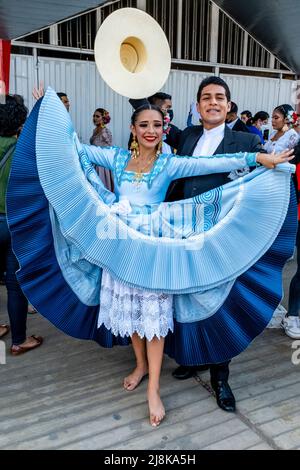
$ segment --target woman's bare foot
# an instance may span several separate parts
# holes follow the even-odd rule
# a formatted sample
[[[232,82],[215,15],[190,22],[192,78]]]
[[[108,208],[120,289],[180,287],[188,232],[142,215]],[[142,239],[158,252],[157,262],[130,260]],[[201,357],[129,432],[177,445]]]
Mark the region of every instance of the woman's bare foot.
[[[153,390],[153,391],[148,389],[148,398],[149,410],[150,424],[154,427],[155,427],[159,426],[162,420],[164,419],[165,415],[165,409],[161,400],[159,392],[157,390]]]
[[[134,390],[148,373],[148,370],[147,366],[137,366],[130,375],[126,376],[124,379],[123,385],[126,390],[130,391]]]

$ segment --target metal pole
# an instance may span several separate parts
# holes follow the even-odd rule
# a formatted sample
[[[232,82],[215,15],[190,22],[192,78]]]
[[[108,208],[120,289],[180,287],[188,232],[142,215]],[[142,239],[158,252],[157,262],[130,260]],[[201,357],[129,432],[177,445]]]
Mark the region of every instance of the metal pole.
[[[35,74],[35,78],[37,86],[39,87],[40,80],[39,79],[39,62],[38,57],[37,48],[33,48],[33,56],[34,62]]]
[[[213,2],[211,5],[211,24],[210,31],[211,29],[210,47],[209,60],[213,63],[217,63],[218,61],[218,50],[219,22],[219,18],[220,10]]]
[[[101,23],[101,7],[98,7],[96,10],[96,29],[98,32],[99,27],[100,29]]]
[[[145,11],[146,11],[146,0],[137,0],[137,8],[142,10]]]
[[[278,96],[277,103],[279,106],[280,102],[280,95],[281,91],[282,79],[283,75],[282,77],[282,73],[280,73],[279,76],[278,92]]]
[[[50,26],[49,30],[50,40],[50,44],[54,45],[58,45],[58,25],[56,24],[54,24]]]
[[[272,69],[276,68],[275,67],[275,56],[272,54],[270,54],[269,68]]]
[[[242,64],[243,66],[247,66],[247,61],[248,43],[249,36],[248,34],[245,30],[244,32],[244,36],[243,53],[243,60]]]
[[[183,6],[183,2],[182,0],[178,0],[177,9],[178,7],[177,26],[177,36],[176,53],[177,59],[181,59],[182,57],[182,16]]]

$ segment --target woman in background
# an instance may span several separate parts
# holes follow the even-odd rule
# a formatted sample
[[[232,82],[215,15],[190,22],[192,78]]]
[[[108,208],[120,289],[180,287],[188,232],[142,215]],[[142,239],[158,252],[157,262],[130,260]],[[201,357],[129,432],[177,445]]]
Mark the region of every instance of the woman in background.
[[[4,337],[11,329],[12,344],[10,351],[12,355],[16,356],[27,352],[41,345],[43,341],[43,337],[34,335],[26,337],[26,330],[28,302],[20,286],[16,276],[16,272],[19,268],[19,264],[12,248],[11,236],[8,226],[6,214],[6,194],[13,156],[17,144],[17,140],[27,116],[27,109],[24,105],[23,99],[18,95],[6,95],[5,103],[0,104],[0,240],[1,270],[5,271],[4,281],[7,291],[7,310],[10,322],[10,327],[6,324],[0,324],[0,339]]]
[[[272,115],[272,126],[274,130],[271,134],[269,139],[264,145],[264,149],[269,153],[282,151],[284,149],[291,149],[295,147],[299,140],[299,136],[293,128],[297,121],[298,117],[291,105],[284,104],[275,108]]]
[[[247,122],[247,126],[250,132],[259,136],[261,141],[261,144],[264,145],[265,143],[263,135],[263,131],[264,127],[268,124],[269,114],[264,111],[260,111],[256,113],[254,117],[249,119]]]
[[[283,104],[274,109],[272,115],[272,126],[274,130],[271,134],[269,140],[264,144],[263,148],[270,154],[274,152],[279,152],[285,149],[291,149],[295,147],[299,140],[299,135],[294,128],[297,124],[298,117],[291,105],[287,104]],[[285,332],[290,327],[286,326],[292,322],[288,321],[286,316],[287,312],[283,305],[280,303],[274,313],[271,321],[271,325],[281,325],[285,328]]]
[[[92,135],[90,139],[90,144],[97,146],[108,147],[112,146],[112,135],[111,131],[107,127],[111,119],[108,111],[103,108],[97,108],[93,115],[93,121],[95,128]],[[110,170],[96,166],[96,170],[104,185],[111,191],[113,191],[113,181]]]
[[[294,175],[294,179],[296,188],[298,205],[298,228],[296,241],[297,253],[296,262],[297,266],[297,270],[290,283],[288,305],[288,311],[281,324],[287,335],[293,339],[300,339],[300,269],[300,233],[299,229],[300,209],[300,143],[295,148],[295,157],[292,163],[296,164],[296,174]]]

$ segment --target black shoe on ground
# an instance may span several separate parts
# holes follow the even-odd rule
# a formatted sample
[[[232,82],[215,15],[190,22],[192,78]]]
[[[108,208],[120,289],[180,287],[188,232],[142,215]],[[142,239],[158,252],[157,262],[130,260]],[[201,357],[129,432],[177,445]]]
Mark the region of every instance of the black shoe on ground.
[[[229,385],[227,381],[220,381],[213,383],[214,382],[211,383],[212,387],[215,392],[216,396],[216,400],[219,407],[225,411],[230,412],[235,412],[236,408],[235,403],[235,398]]]
[[[178,367],[172,372],[172,376],[177,379],[181,380],[185,380],[189,378],[194,377],[198,371],[204,371],[209,369],[209,365],[189,366],[184,366],[182,365]]]

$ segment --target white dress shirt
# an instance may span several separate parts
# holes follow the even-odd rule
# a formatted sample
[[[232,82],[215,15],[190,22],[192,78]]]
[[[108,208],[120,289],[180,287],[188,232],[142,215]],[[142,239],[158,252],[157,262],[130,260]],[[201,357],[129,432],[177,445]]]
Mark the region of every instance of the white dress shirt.
[[[234,125],[236,124],[239,119],[238,117],[237,119],[231,122],[227,123],[227,126],[231,129],[233,129]]]
[[[225,126],[225,122],[219,126],[209,130],[203,129],[203,133],[198,142],[193,152],[193,156],[211,156],[214,154],[221,142],[224,138]]]

